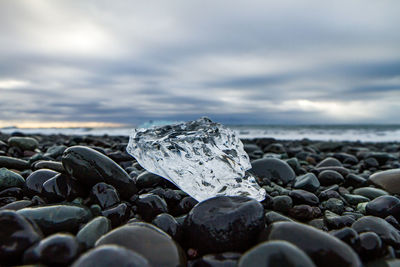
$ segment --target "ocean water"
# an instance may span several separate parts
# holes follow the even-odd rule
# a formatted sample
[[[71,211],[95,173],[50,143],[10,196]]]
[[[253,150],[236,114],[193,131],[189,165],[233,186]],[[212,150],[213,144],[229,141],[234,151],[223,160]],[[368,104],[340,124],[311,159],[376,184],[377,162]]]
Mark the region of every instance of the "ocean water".
[[[400,142],[400,125],[225,125],[236,131],[240,138],[244,139],[248,139],[270,137],[282,140],[297,140],[307,138],[313,140],[330,141],[352,141],[375,142]],[[77,135],[123,135],[128,136],[133,128],[44,128],[38,129],[2,128],[0,132],[7,133],[11,133],[16,131],[28,134],[54,134]],[[147,128],[153,125],[158,125],[161,123],[147,124],[141,125]]]

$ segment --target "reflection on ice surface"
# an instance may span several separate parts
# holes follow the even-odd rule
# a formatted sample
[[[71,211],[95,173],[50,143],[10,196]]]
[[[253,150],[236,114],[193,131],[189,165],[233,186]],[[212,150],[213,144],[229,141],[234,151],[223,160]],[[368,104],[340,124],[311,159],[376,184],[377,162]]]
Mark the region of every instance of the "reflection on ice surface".
[[[169,180],[195,199],[201,201],[219,195],[237,195],[248,196],[261,201],[265,198],[265,190],[260,188],[254,177],[246,172],[251,166],[248,156],[244,150],[242,143],[235,132],[207,118],[201,118],[194,121],[145,129],[135,129],[131,135],[126,151],[136,158],[140,165],[148,171],[159,175]]]

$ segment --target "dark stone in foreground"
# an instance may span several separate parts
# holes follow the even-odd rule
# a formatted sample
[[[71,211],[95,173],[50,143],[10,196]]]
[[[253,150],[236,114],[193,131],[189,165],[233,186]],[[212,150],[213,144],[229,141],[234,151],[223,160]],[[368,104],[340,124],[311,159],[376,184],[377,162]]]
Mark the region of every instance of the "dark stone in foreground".
[[[258,245],[254,247],[242,255],[238,263],[238,267],[259,266],[268,267],[282,266],[289,267],[311,267],[315,266],[311,259],[301,250],[297,247],[290,243],[285,241],[269,241]]]
[[[245,197],[237,196],[233,197],[219,196],[201,202],[190,211],[185,221],[185,239],[189,247],[198,249],[200,253],[234,251],[242,251],[254,244],[260,231],[264,228],[265,220],[263,206],[256,200]]]
[[[62,162],[65,169],[69,174],[77,179],[81,182],[86,184],[92,186],[100,182],[104,182],[115,187],[124,198],[128,199],[137,192],[135,182],[130,177],[119,165],[103,154],[93,149],[82,146],[73,146],[65,150],[62,158]]]
[[[73,267],[101,267],[118,266],[141,267],[151,267],[147,259],[138,253],[124,247],[115,245],[103,245],[88,251],[84,254],[76,261],[74,262]]]
[[[303,224],[291,222],[278,222],[269,226],[267,232],[267,240],[285,240],[295,245],[308,254],[317,266],[326,267],[330,266],[334,267],[341,266],[362,266],[359,258],[355,252],[347,244],[325,232]]]
[[[21,258],[23,252],[35,243],[41,240],[42,234],[27,220],[22,216],[13,211],[5,210],[0,212],[0,263],[12,263],[19,262]]]
[[[109,244],[113,244],[122,246],[140,254],[147,258],[152,266],[184,266],[186,263],[185,255],[179,245],[168,235],[156,227],[150,224],[137,222],[125,225],[115,229],[102,237],[96,242],[96,247],[99,246]]]
[[[386,244],[392,245],[396,247],[400,247],[400,236],[399,231],[386,221],[381,218],[373,216],[364,216],[353,223],[352,228],[359,233],[366,232],[370,231],[376,233]]]

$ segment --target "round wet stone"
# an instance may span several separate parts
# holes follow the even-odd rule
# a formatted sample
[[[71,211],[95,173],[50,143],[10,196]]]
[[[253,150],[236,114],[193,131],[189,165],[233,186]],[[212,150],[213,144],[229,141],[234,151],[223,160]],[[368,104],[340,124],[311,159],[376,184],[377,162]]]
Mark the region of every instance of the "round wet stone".
[[[138,175],[136,179],[136,186],[139,188],[143,188],[156,187],[156,186],[164,184],[165,179],[162,177],[158,175],[145,171],[144,171]]]
[[[51,235],[42,240],[36,245],[25,252],[24,257],[24,264],[40,262],[49,265],[67,265],[73,261],[77,257],[79,253],[79,245],[75,237],[71,234],[57,233],[58,234]]]
[[[359,236],[357,232],[352,228],[348,227],[344,227],[338,230],[334,230],[330,232],[331,235],[341,240],[349,245],[354,249],[359,249]]]
[[[175,240],[180,240],[181,238],[181,230],[179,225],[175,218],[169,214],[165,213],[164,213],[157,215],[153,221],[152,220],[152,224],[159,228],[168,234]]]
[[[328,210],[326,210],[324,216],[324,220],[327,226],[331,229],[339,229],[347,226],[351,226],[354,222],[355,220],[352,216],[348,215],[344,215],[340,216]]]
[[[125,202],[118,205],[107,209],[106,209],[101,212],[101,214],[109,219],[113,228],[118,226],[128,221],[130,213],[130,209]]]
[[[103,245],[90,250],[82,255],[79,259],[74,262],[72,266],[75,267],[100,267],[119,266],[142,267],[151,267],[151,266],[148,260],[140,254],[124,247],[116,245]]]
[[[258,235],[264,227],[265,223],[264,210],[262,205],[257,201],[250,198],[238,196],[218,196],[201,202],[192,209],[185,219],[184,232],[186,242],[189,247],[199,250],[200,253],[206,253],[210,252],[215,253],[229,251],[242,251],[255,244]]]
[[[374,174],[369,177],[369,181],[388,192],[394,194],[400,194],[400,168],[396,169],[393,169],[374,173]]]
[[[320,187],[320,183],[318,179],[315,175],[314,173],[308,173],[306,174],[305,174],[296,178],[295,181],[293,188],[306,190],[307,191],[314,192]]]
[[[93,202],[99,204],[102,209],[105,209],[114,206],[120,202],[120,199],[118,193],[114,187],[105,183],[101,182],[102,183],[98,183],[92,187],[90,194],[90,196]]]
[[[137,207],[137,211],[142,217],[145,221],[151,221],[156,216],[159,214],[164,213],[168,213],[168,208],[166,203],[165,200],[154,194],[141,194],[143,195],[139,195],[139,197],[135,202],[135,203]]]
[[[22,257],[21,257],[25,250],[42,239],[43,236],[41,232],[29,222],[26,218],[19,214],[14,211],[8,210],[0,211],[0,262],[10,264],[18,263]]]
[[[321,211],[318,207],[314,207],[307,205],[303,204],[301,205],[297,205],[293,207],[289,210],[289,216],[292,218],[302,221],[306,221],[311,220],[320,216],[321,215]]]
[[[380,238],[376,233],[372,232],[364,232],[366,233],[362,233],[359,235],[360,243],[360,248],[359,252],[361,256],[364,260],[370,260],[376,258],[381,255],[383,251],[382,246],[382,242]]]
[[[344,182],[344,177],[338,172],[331,170],[323,170],[318,176],[318,180],[320,181],[321,185],[326,186],[338,184],[340,184]]]
[[[345,208],[344,203],[341,199],[333,198],[331,198],[326,201],[322,202],[321,205],[323,209],[329,210],[337,214],[341,215],[344,211]]]
[[[353,223],[352,228],[359,233],[366,232],[373,232],[377,234],[386,244],[391,245],[398,248],[400,247],[400,236],[399,231],[395,228],[389,223],[383,219],[378,217],[372,216],[364,216]]]
[[[293,222],[276,222],[269,226],[267,230],[267,240],[279,240],[288,241],[302,250],[310,257],[317,266],[330,266],[334,267],[341,266],[362,266],[361,262],[357,254],[347,244],[323,231],[307,225]]]
[[[98,246],[112,244],[122,246],[142,255],[147,259],[152,266],[182,266],[186,265],[186,259],[183,251],[179,245],[167,234],[153,225],[147,223],[135,222],[117,228],[103,236],[96,242],[96,247]]]
[[[59,173],[52,170],[46,169],[42,169],[33,172],[28,176],[26,180],[24,189],[26,193],[30,196],[39,195],[41,195],[43,188],[43,183],[58,174]]]
[[[366,206],[366,214],[384,218],[391,215],[398,219],[400,218],[400,200],[393,196],[387,195],[385,196],[381,196],[369,202]]]
[[[310,192],[304,190],[298,189],[299,190],[294,190],[289,193],[289,195],[292,199],[295,205],[300,204],[317,205],[319,204],[319,200],[317,196],[314,194]]]
[[[174,214],[176,216],[186,214],[191,211],[191,210],[195,205],[199,203],[197,200],[192,197],[188,196],[186,196],[174,207],[172,207],[172,214]]]
[[[272,267],[276,266],[297,267],[311,267],[315,266],[310,257],[297,247],[290,243],[285,241],[268,241],[260,244],[245,252],[241,257],[238,263],[237,267],[259,266]]]
[[[49,234],[57,232],[65,232],[76,233],[79,227],[83,224],[89,221],[92,217],[90,210],[82,206],[68,205],[48,205],[50,206],[35,207],[31,207],[22,209],[17,211],[17,213],[26,217],[34,221],[40,228],[45,234]]]
[[[260,178],[266,178],[273,181],[280,181],[285,184],[290,182],[295,179],[296,175],[292,168],[284,161],[279,159],[271,158],[265,158],[251,161],[252,169],[249,171],[254,174]]]
[[[276,211],[284,213],[288,213],[291,208],[292,208],[293,204],[293,202],[290,196],[282,195],[284,196],[277,196],[272,199],[272,207],[274,211]]]
[[[37,148],[38,148],[39,144],[37,140],[33,138],[29,137],[10,137],[7,142],[10,147],[17,147],[21,149],[22,151],[27,150],[33,151],[34,150]]]
[[[87,248],[89,248],[93,247],[95,243],[101,236],[105,234],[111,230],[111,223],[109,219],[103,216],[98,216],[92,220],[87,223],[82,229],[80,229],[76,236],[78,242],[82,244]]]
[[[341,162],[337,159],[332,157],[327,157],[316,165],[316,168],[325,167],[333,167],[331,166],[341,167],[343,166]]]
[[[25,181],[23,177],[17,173],[7,169],[8,168],[0,168],[0,190],[3,190],[12,187],[23,187]]]
[[[62,157],[62,162],[65,169],[68,173],[79,181],[88,185],[92,186],[100,182],[104,182],[115,187],[124,198],[129,199],[137,190],[134,181],[130,177],[119,165],[109,158],[96,150],[82,146],[73,146],[65,150]]]
[[[58,174],[43,183],[43,194],[49,202],[60,202],[65,200],[67,201],[71,201],[76,198],[80,196],[84,196],[85,194],[84,190],[81,185],[78,184],[76,180],[64,174]]]

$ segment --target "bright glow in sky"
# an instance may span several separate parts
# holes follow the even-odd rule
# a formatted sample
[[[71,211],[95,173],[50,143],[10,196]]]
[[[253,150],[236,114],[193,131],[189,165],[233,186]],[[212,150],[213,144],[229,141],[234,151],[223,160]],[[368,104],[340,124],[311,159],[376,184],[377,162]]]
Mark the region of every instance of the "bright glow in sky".
[[[114,125],[139,123],[152,119],[184,121],[205,115],[224,123],[276,124],[345,123],[400,123],[400,37],[398,33],[400,2],[395,0],[320,1],[316,0],[282,1],[249,0],[245,1],[145,1],[99,1],[3,0],[0,5],[0,125],[12,125],[51,126],[63,122],[76,125]]]

